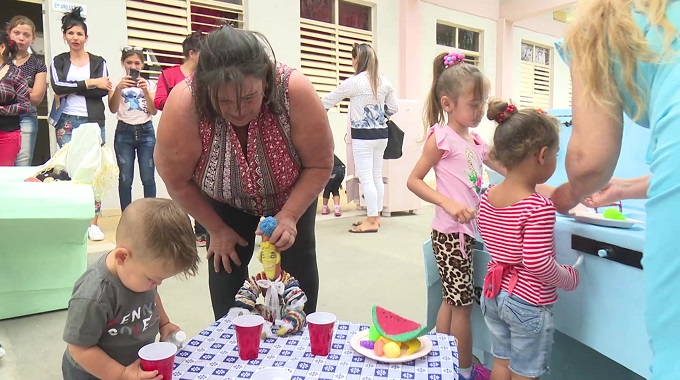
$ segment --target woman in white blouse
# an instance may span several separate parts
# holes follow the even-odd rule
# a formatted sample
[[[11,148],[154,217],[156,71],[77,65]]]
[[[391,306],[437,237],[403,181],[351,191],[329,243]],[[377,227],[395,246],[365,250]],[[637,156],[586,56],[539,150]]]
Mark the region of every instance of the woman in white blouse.
[[[398,109],[396,97],[391,83],[382,75],[378,71],[378,59],[372,47],[367,44],[355,44],[352,50],[352,63],[356,74],[342,82],[337,89],[323,97],[322,102],[327,110],[344,99],[350,98],[350,113],[352,148],[353,157],[363,189],[367,208],[367,218],[355,224],[348,232],[357,233],[378,232],[380,225],[380,213],[382,209],[384,193],[384,186],[382,178],[382,166],[383,154],[387,145],[388,131],[386,122],[388,117],[396,113]]]

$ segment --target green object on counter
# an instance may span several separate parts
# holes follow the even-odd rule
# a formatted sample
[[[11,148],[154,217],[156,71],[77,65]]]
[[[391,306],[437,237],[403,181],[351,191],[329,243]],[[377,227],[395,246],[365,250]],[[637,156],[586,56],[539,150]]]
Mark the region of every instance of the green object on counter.
[[[603,214],[604,217],[608,219],[617,220],[622,220],[620,221],[626,220],[626,218],[619,210],[613,209],[606,209]]]
[[[94,215],[94,195],[90,186],[67,183],[46,183],[22,182],[36,168],[0,168],[0,264],[0,320],[20,316],[67,308],[74,284],[87,267],[87,229]]]

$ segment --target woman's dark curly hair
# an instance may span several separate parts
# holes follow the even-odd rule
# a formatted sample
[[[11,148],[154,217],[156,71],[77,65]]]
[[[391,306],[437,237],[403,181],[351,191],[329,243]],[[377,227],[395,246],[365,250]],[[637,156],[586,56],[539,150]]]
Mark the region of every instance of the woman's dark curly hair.
[[[274,114],[279,114],[282,110],[277,98],[277,84],[278,74],[276,68],[276,60],[271,46],[266,38],[260,33],[238,29],[226,25],[211,32],[203,39],[200,51],[200,57],[193,81],[195,103],[200,116],[212,120],[221,118],[220,105],[218,98],[218,90],[227,83],[235,84],[237,93],[236,105],[240,110],[240,96],[244,77],[251,76],[264,80],[264,103]]]
[[[65,14],[62,18],[62,31],[64,34],[69,30],[75,26],[80,26],[83,30],[86,37],[88,35],[87,26],[85,22],[85,18],[81,15],[82,11],[82,7],[74,7],[70,12]]]

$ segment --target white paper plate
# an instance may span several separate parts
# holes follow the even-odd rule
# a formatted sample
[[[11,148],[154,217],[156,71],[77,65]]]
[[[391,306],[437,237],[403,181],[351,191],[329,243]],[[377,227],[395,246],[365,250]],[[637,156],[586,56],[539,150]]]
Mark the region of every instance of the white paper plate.
[[[380,357],[375,354],[374,350],[365,348],[360,345],[360,340],[368,340],[369,329],[366,329],[355,334],[350,341],[351,347],[360,354],[366,357],[385,363],[401,363],[417,359],[426,355],[433,349],[432,341],[426,336],[418,337],[421,343],[421,349],[410,355],[403,355],[397,358],[389,358],[385,356]],[[405,353],[406,348],[402,348],[402,352]]]
[[[630,228],[636,224],[643,224],[644,222],[639,220],[631,219],[627,218],[626,220],[617,220],[605,218],[602,214],[587,212],[578,212],[573,216],[575,220],[579,222],[591,224],[608,227],[625,228]]]

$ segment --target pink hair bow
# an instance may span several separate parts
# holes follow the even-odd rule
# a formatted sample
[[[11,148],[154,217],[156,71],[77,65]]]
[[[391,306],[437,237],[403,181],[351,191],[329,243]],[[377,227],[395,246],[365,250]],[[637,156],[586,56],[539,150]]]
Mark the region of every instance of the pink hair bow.
[[[461,63],[463,63],[465,59],[465,55],[461,53],[455,52],[451,52],[449,53],[443,57],[443,63],[445,67],[446,68]]]

